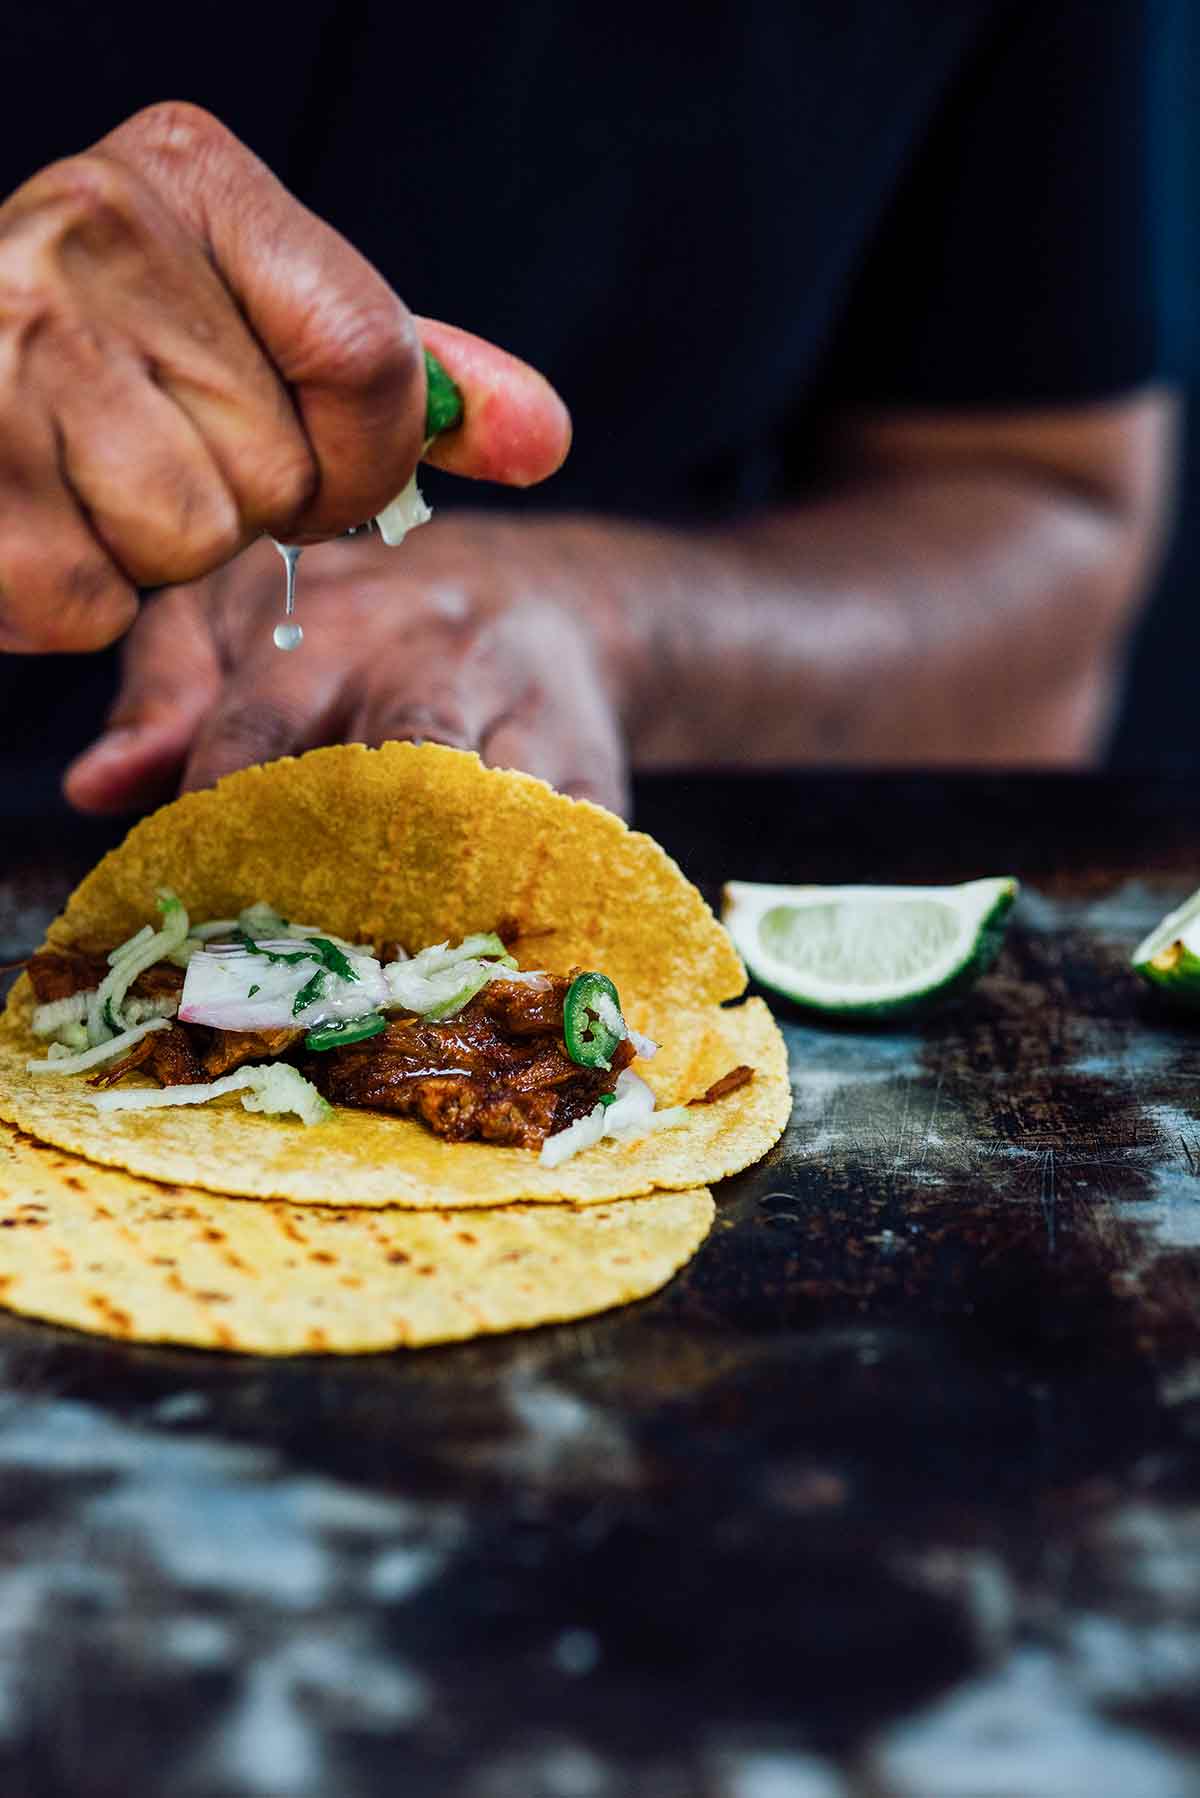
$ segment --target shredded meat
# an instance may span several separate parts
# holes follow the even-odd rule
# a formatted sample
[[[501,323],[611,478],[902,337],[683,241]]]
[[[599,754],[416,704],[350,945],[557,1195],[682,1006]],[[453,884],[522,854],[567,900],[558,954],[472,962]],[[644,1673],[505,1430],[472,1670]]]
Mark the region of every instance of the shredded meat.
[[[551,1090],[516,1095],[507,1090],[502,1081],[490,1086],[464,1074],[411,1079],[393,1090],[391,1109],[402,1115],[419,1116],[431,1130],[449,1140],[460,1141],[475,1137],[509,1145],[537,1147],[549,1132],[557,1113],[558,1095]]]
[[[440,1024],[413,1017],[393,1022],[384,1032],[360,1044],[312,1055],[304,1062],[304,1072],[331,1102],[420,1117],[434,1132],[455,1141],[476,1138],[530,1148],[592,1109],[601,1093],[612,1089],[617,1072],[633,1058],[632,1044],[619,1044],[611,1070],[581,1068],[568,1057],[561,1035],[561,991],[558,997],[558,1027],[535,1030],[531,1024],[535,1001],[546,1002],[552,995],[513,983],[496,982],[485,989],[456,1017]],[[510,1034],[509,1018],[518,1018],[527,1026]],[[494,997],[497,986],[522,997]]]
[[[563,1038],[563,1007],[571,976],[548,976],[545,987],[509,980],[492,980],[456,1018],[438,1023],[415,1017],[397,1018],[375,1037],[337,1049],[299,1055],[303,1030],[292,1027],[259,1032],[219,1030],[179,1023],[147,1035],[120,1061],[104,1067],[90,1080],[94,1087],[110,1087],[133,1069],[145,1070],[165,1086],[209,1082],[247,1063],[289,1056],[331,1102],[415,1117],[448,1140],[478,1139],[531,1148],[592,1110],[601,1094],[612,1091],[617,1073],[635,1057],[631,1043],[618,1044],[610,1070],[582,1068],[568,1056]],[[109,970],[104,955],[75,949],[41,952],[28,966],[37,999],[43,1003],[98,986]],[[140,975],[129,990],[140,997],[179,993],[185,972],[160,962]],[[515,920],[505,919],[499,932],[507,942],[519,930]],[[381,945],[384,959],[395,959],[399,944]]]
[[[104,956],[72,951],[42,951],[32,957],[28,965],[29,977],[39,1004],[69,997],[78,992],[96,989],[111,970]],[[139,974],[130,987],[130,993],[139,997],[174,996],[181,992],[185,977],[184,970],[167,962],[159,962]]]
[[[28,973],[38,1003],[47,1003],[67,998],[78,992],[96,988],[109,970],[104,958],[87,956],[80,953],[43,951],[36,954],[29,960]]]
[[[129,1053],[118,1061],[104,1066],[88,1083],[102,1089],[113,1086],[124,1074],[141,1067],[165,1086],[202,1083],[206,1076],[194,1051],[188,1027],[173,1023],[166,1029],[149,1033],[133,1046]]]
[[[144,1037],[117,1061],[104,1064],[97,1073],[89,1077],[88,1084],[94,1088],[105,1089],[112,1086],[127,1073],[143,1066],[148,1060],[152,1046],[153,1036],[164,1033],[153,1033]]]
[[[122,1059],[101,1068],[88,1084],[100,1088],[110,1087],[134,1068],[143,1068],[165,1086],[199,1082],[204,1078],[186,1028],[174,1022],[165,1030],[155,1031],[142,1038]],[[110,971],[106,956],[81,950],[41,951],[29,961],[28,971],[38,1003],[46,1003],[97,988]],[[158,962],[138,975],[129,988],[129,994],[144,998],[178,996],[184,984],[184,970],[170,963]]]
[[[571,983],[570,977],[548,976],[548,988],[537,988],[521,982],[490,981],[473,1002],[480,1012],[510,1036],[520,1037],[550,1034],[561,1037],[563,1030],[563,1008],[566,993]]]
[[[215,1079],[247,1063],[273,1059],[283,1055],[295,1045],[305,1033],[301,1028],[286,1027],[258,1032],[212,1030],[205,1032],[211,1039],[201,1054],[200,1063],[205,1079]],[[194,1027],[194,1035],[201,1035],[200,1027]]]
[[[160,962],[152,965],[137,976],[129,989],[131,994],[141,997],[164,997],[181,995],[185,979],[185,970],[167,962]]]
[[[746,1085],[754,1078],[754,1068],[740,1063],[710,1085],[703,1094],[689,1101],[693,1105],[713,1103]]]
[[[147,1040],[153,1045],[148,1065],[151,1073],[165,1086],[201,1083],[205,1077],[195,1053],[190,1032],[186,1026],[173,1023],[167,1031],[151,1033]]]

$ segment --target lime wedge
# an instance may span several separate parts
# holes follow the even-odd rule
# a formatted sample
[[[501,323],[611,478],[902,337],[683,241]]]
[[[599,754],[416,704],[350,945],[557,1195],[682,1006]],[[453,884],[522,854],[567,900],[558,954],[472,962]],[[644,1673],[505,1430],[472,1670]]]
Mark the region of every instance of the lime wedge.
[[[1150,932],[1132,953],[1131,966],[1140,976],[1172,997],[1188,1004],[1200,1004],[1200,891],[1197,891]]]
[[[991,963],[1000,946],[1007,917],[1019,887],[1016,879],[1000,876],[947,887],[799,887],[733,882],[724,888],[722,918],[752,975],[763,985],[822,1015],[847,1019],[886,1019],[921,1009],[971,981]]]

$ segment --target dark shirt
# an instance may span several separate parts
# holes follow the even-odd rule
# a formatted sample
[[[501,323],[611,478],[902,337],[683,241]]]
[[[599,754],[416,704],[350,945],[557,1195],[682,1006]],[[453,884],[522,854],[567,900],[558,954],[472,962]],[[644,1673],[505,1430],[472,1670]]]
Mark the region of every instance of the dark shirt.
[[[1173,0],[667,0],[657,5],[564,6],[559,0],[412,9],[370,4],[250,5],[211,0],[184,33],[172,8],[51,1],[9,11],[1,32],[7,104],[0,115],[0,192],[157,98],[190,98],[211,109],[374,261],[413,308],[475,329],[543,367],[573,409],[576,442],[563,472],[524,496],[430,478],[434,503],[590,509],[687,521],[740,512],[802,493],[819,474],[822,421],[850,404],[970,407],[1066,403],[1118,393],[1179,370],[1187,355],[1161,195],[1173,143],[1161,100]],[[0,659],[1,751],[63,762],[92,735],[113,671],[106,658]]]

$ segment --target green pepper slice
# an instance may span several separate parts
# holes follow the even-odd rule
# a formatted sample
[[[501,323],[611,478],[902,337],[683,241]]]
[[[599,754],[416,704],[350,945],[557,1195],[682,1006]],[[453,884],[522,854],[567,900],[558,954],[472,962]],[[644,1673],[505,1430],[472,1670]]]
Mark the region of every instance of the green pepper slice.
[[[615,985],[605,974],[590,971],[579,974],[572,982],[564,999],[564,1041],[570,1058],[580,1066],[610,1069],[612,1054],[622,1039],[621,1034],[602,1018],[597,1002],[606,999],[605,1011],[615,1010],[620,1021],[620,1001]]]
[[[386,1027],[386,1020],[382,1014],[374,1013],[358,1019],[316,1027],[305,1036],[305,1047],[311,1050],[323,1051],[366,1040],[382,1032]]]
[[[461,392],[445,369],[429,350],[425,348],[424,355],[427,382],[425,436],[426,443],[443,432],[456,427],[462,422],[464,408]]]

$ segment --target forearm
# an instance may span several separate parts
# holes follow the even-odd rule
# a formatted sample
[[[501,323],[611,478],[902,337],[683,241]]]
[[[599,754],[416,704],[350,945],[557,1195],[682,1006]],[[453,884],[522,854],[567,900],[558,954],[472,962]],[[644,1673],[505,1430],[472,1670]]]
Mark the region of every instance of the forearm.
[[[1085,758],[1101,730],[1113,669],[1157,539],[1165,483],[1151,458],[1140,503],[1130,481],[1098,481],[1079,455],[1068,475],[998,463],[859,474],[822,500],[718,529],[671,530],[605,518],[445,513],[393,551],[369,537],[307,549],[299,583],[305,654],[280,657],[270,640],[281,602],[281,567],[265,541],[209,581],[163,593],[145,607],[127,643],[113,732],[74,765],[67,782],[72,803],[98,811],[148,803],[174,779],[200,785],[234,768],[342,738],[372,743],[414,735],[477,751],[496,765],[520,767],[618,809],[626,796],[625,738],[643,765],[659,762],[1060,762]],[[911,443],[907,455],[941,453]]]
[[[637,762],[1066,762],[1086,760],[1102,740],[1120,648],[1148,559],[1117,513],[1090,497],[1000,471],[925,473],[862,481],[823,500],[713,532],[693,533],[578,523],[593,565],[607,565],[607,642]]]

